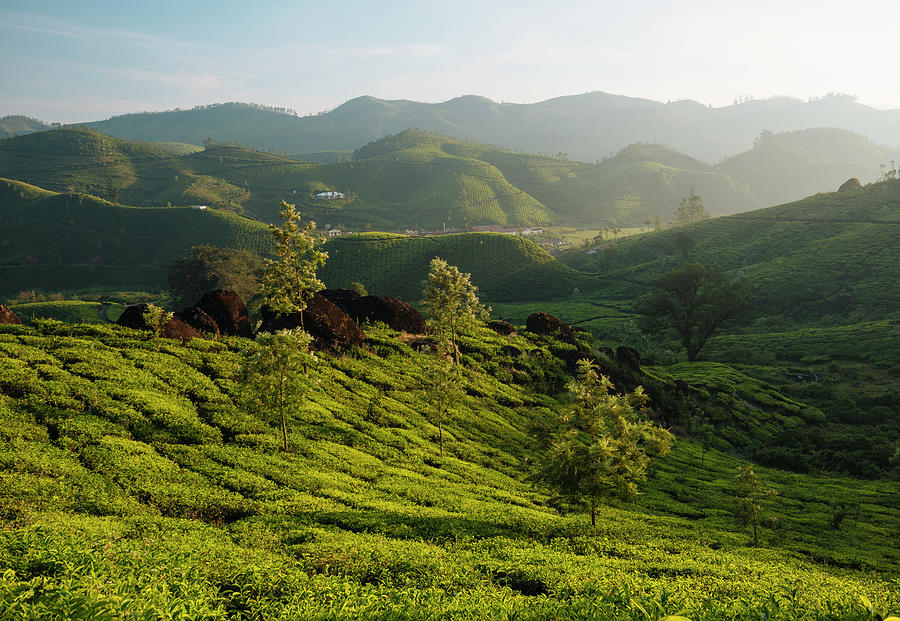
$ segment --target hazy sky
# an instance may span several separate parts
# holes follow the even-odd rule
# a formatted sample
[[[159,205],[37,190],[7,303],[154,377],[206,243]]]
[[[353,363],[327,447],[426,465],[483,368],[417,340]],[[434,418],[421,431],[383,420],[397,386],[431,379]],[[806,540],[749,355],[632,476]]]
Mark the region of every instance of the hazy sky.
[[[837,91],[857,95],[860,102],[880,108],[900,108],[900,88],[894,76],[900,57],[900,2],[761,1],[757,0],[607,2],[479,0],[262,1],[256,5],[246,1],[0,0],[0,115],[23,114],[47,121],[87,121],[139,110],[160,110],[226,101],[254,102],[297,109],[302,114],[326,110],[359,95],[434,102],[474,93],[499,101],[529,103],[557,96],[597,90],[663,101],[688,98],[716,106],[731,104],[737,96],[789,95],[804,98]]]

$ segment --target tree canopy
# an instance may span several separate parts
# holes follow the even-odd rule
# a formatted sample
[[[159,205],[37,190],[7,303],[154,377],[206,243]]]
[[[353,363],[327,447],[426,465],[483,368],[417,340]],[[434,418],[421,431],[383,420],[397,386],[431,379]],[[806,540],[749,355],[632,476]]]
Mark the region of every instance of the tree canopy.
[[[323,240],[314,235],[315,222],[309,221],[301,225],[301,218],[294,205],[282,200],[280,216],[282,220],[281,228],[273,225],[271,229],[275,242],[275,260],[266,260],[263,282],[263,292],[266,304],[274,311],[286,313],[304,310],[309,299],[318,291],[324,288],[324,283],[316,277],[316,270],[324,264],[328,256],[326,252],[319,249]]]
[[[545,439],[545,450],[535,476],[558,490],[562,496],[575,503],[586,502],[590,507],[592,525],[596,525],[596,506],[602,503],[633,498],[637,493],[637,481],[644,479],[652,457],[666,454],[675,438],[668,431],[657,426],[647,417],[645,409],[648,399],[640,386],[632,393],[614,394],[610,380],[597,372],[597,368],[586,359],[578,362],[577,379],[570,384],[570,404],[560,412],[556,426]]]
[[[643,316],[640,325],[645,332],[657,332],[671,328],[677,333],[690,361],[694,361],[710,337],[727,321],[737,316],[747,307],[752,295],[752,286],[744,280],[731,281],[720,266],[692,263],[671,271],[652,283],[659,289],[638,303],[635,310]]]
[[[265,267],[263,259],[257,255],[243,250],[202,245],[193,247],[188,254],[175,260],[168,267],[168,282],[169,290],[177,306],[184,307],[194,304],[207,292],[219,289],[228,289],[237,292],[250,308],[260,293],[260,283]]]
[[[680,207],[674,213],[670,224],[674,226],[679,226],[710,218],[710,214],[706,210],[699,195],[695,195],[692,187],[689,197],[681,199]]]
[[[470,283],[470,273],[461,273],[456,266],[449,265],[443,259],[436,257],[430,262],[430,271],[424,285],[422,300],[432,331],[442,340],[451,344],[454,356],[454,362],[458,362],[456,343],[459,334],[472,327],[479,321],[486,320],[490,311],[481,304],[476,294],[478,288]]]

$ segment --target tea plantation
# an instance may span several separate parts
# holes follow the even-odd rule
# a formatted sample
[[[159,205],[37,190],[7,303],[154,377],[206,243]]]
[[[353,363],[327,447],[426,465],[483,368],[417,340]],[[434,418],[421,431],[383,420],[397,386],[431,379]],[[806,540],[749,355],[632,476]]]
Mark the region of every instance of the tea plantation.
[[[289,451],[281,450],[280,420],[245,407],[238,371],[255,342],[236,338],[181,344],[124,328],[37,320],[30,326],[0,326],[0,618],[182,619],[489,619],[877,619],[900,614],[900,495],[896,483],[813,476],[757,469],[782,495],[764,502],[766,519],[759,547],[734,520],[735,469],[746,462],[681,436],[672,453],[656,462],[637,502],[600,509],[596,530],[582,511],[563,512],[550,491],[530,483],[529,472],[540,456],[530,430],[553,419],[567,376],[559,355],[573,346],[534,336],[501,337],[485,329],[462,340],[462,378],[467,392],[445,423],[445,457],[441,457],[422,391],[425,355],[411,348],[408,337],[381,326],[365,326],[370,339],[341,356],[320,353],[306,379],[309,391],[304,406],[288,415]],[[768,392],[754,407],[789,404],[789,398]],[[659,366],[657,379],[684,371]],[[524,353],[512,359],[500,351],[509,345]]]

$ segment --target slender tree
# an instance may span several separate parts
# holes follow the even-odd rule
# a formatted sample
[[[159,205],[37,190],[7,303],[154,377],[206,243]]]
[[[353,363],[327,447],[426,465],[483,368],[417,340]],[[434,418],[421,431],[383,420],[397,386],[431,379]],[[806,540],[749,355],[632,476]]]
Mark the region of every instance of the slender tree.
[[[744,280],[731,281],[719,266],[694,263],[672,271],[652,283],[659,289],[636,304],[636,311],[643,316],[640,323],[642,330],[649,333],[672,329],[677,333],[690,361],[695,360],[709,338],[726,322],[742,313],[752,298],[752,286]]]
[[[692,187],[688,198],[682,198],[679,208],[674,212],[672,220],[670,224],[673,226],[679,226],[710,218],[710,214],[706,210],[699,195],[694,194]]]
[[[278,412],[282,429],[284,450],[288,451],[287,424],[287,414],[301,405],[305,398],[308,388],[308,382],[306,377],[307,367],[315,362],[315,356],[309,352],[310,337],[304,330],[282,330],[273,334],[263,334],[257,337],[258,347],[247,351],[242,369],[241,382],[244,389],[245,402],[249,407],[267,412],[274,410]]]
[[[587,504],[590,508],[592,526],[596,526],[596,507],[602,503],[633,498],[637,493],[637,482],[645,478],[652,457],[667,454],[674,439],[672,435],[649,420],[644,409],[648,399],[639,386],[634,392],[619,395],[614,393],[609,379],[597,373],[597,369],[587,359],[578,362],[577,379],[570,384],[570,405],[560,412],[556,428],[546,436],[543,457],[535,476],[554,487],[571,502]]]
[[[464,395],[464,388],[457,368],[446,360],[443,355],[428,355],[423,380],[423,402],[428,410],[429,418],[439,428],[439,435],[440,455],[444,456],[444,435],[443,431],[444,423],[451,415],[454,407]]]
[[[294,205],[282,201],[280,216],[282,220],[282,227],[270,226],[275,242],[275,260],[266,260],[262,286],[265,303],[275,312],[287,313],[305,310],[308,300],[318,291],[324,288],[324,284],[316,277],[316,270],[324,264],[328,255],[320,249],[322,240],[314,235],[315,223],[311,221],[301,225],[301,219]]]
[[[735,498],[736,508],[736,517],[741,526],[751,527],[753,532],[753,542],[754,546],[758,545],[758,526],[764,514],[764,509],[762,503],[764,499],[778,497],[780,493],[758,477],[752,466],[742,466],[737,469],[735,480],[738,492]]]
[[[453,353],[454,364],[458,364],[458,350],[456,343],[459,334],[487,318],[490,310],[481,305],[476,294],[478,288],[470,283],[470,274],[460,272],[456,266],[448,265],[445,260],[435,257],[430,264],[430,271],[425,282],[422,296],[424,309],[429,317],[432,331],[444,342],[448,342]]]

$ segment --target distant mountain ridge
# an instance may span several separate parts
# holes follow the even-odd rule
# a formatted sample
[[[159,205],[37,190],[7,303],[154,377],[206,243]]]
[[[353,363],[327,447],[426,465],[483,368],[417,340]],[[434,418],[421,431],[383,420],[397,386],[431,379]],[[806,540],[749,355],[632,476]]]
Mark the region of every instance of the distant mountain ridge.
[[[599,92],[560,97],[532,104],[497,103],[483,97],[465,96],[434,104],[403,100],[384,100],[369,96],[352,99],[326,114],[298,117],[246,104],[230,103],[167,112],[129,114],[84,124],[106,133],[131,140],[184,142],[198,145],[208,138],[287,153],[351,150],[364,144],[410,128],[419,128],[514,149],[547,154],[567,153],[571,158],[590,162],[606,157],[635,142],[661,143],[697,159],[711,163],[748,149],[763,130],[778,132],[821,127],[843,128],[864,135],[877,144],[900,146],[900,110],[878,110],[855,102],[851,97],[835,95],[809,101],[786,98],[756,100],[715,109],[689,100],[666,103]]]

